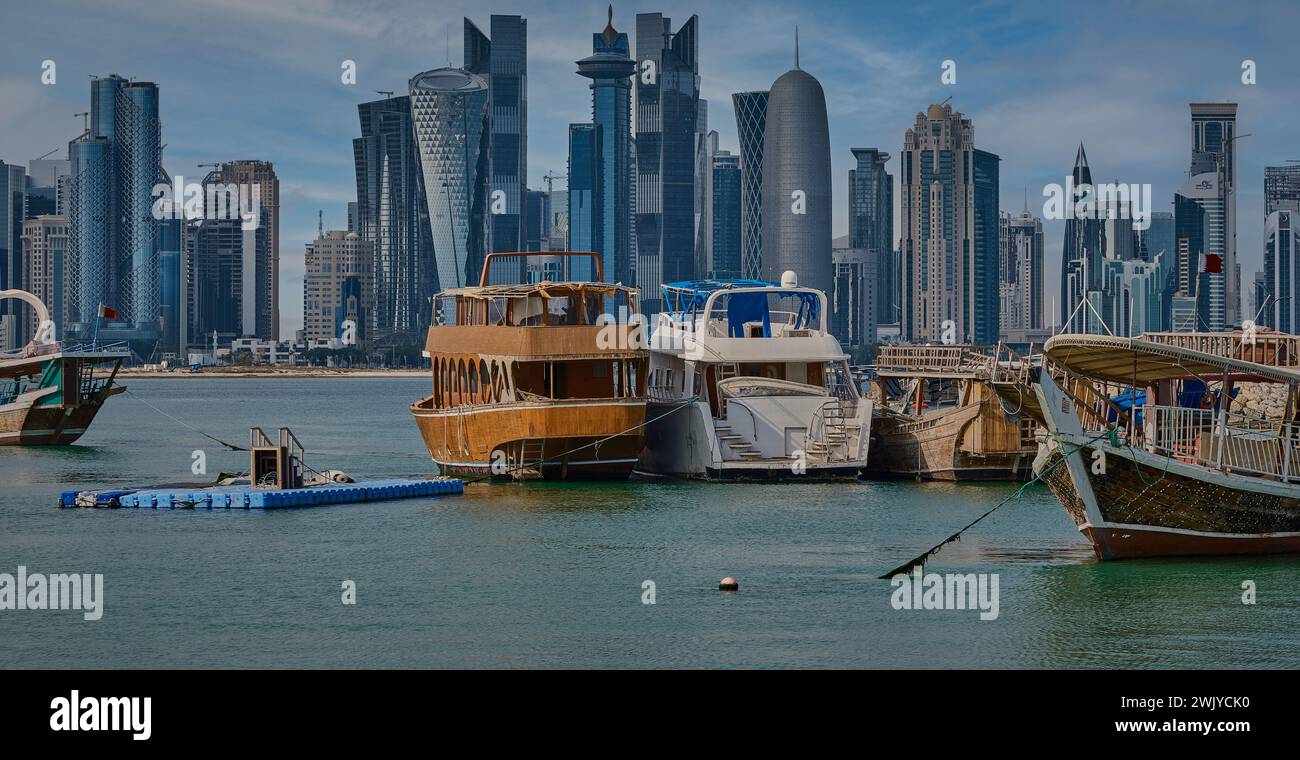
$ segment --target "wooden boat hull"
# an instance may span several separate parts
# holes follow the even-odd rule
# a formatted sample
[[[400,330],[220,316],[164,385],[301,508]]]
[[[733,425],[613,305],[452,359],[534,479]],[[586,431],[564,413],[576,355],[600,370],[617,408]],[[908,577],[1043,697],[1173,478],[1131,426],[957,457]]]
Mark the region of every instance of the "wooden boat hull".
[[[66,406],[59,404],[45,406],[16,404],[0,407],[0,445],[69,445],[76,442],[86,431],[108,397],[124,391],[123,386],[114,386],[98,398],[86,401],[76,406]]]
[[[1075,411],[1076,405],[1045,372],[1035,385],[1051,434],[1043,444],[1033,466],[1080,530],[1089,540],[1098,558],[1105,560],[1163,556],[1266,554],[1300,551],[1300,486],[1274,479],[1237,474],[1176,456],[1165,456],[1110,440],[1106,433],[1086,432]]]
[[[627,480],[644,445],[645,399],[586,400],[492,404],[440,410],[428,408],[427,399],[410,407],[430,455],[443,474],[511,479]]]
[[[1091,544],[1098,558],[1105,560],[1165,556],[1264,554],[1300,552],[1300,500],[1277,493],[1229,486],[1217,481],[1230,476],[1196,470],[1203,468],[1107,446],[1105,473],[1093,473],[1091,449],[1080,467],[1069,467],[1060,462],[1061,450],[1056,447],[1040,466],[1040,471],[1047,471],[1044,481]],[[1085,490],[1075,486],[1075,470],[1088,482]],[[1089,500],[1095,504],[1095,517],[1089,513]]]
[[[871,458],[866,472],[872,476],[904,477],[946,481],[1024,481],[1030,476],[1034,449],[1022,448],[1009,452],[986,451],[980,454],[967,445],[968,432],[982,415],[981,404],[928,412],[920,420],[896,416],[879,417],[873,423],[875,439],[870,448]]]

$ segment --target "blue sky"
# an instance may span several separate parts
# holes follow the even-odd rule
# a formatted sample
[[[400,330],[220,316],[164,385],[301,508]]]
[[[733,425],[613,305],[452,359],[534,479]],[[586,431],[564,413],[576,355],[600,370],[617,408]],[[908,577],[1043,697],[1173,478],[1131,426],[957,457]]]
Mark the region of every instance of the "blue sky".
[[[615,27],[632,33],[637,12],[662,12],[677,25],[699,14],[703,97],[723,148],[737,148],[730,93],[765,88],[793,64],[794,26],[800,26],[802,67],[820,79],[827,93],[834,171],[834,235],[847,233],[846,185],[852,146],[878,146],[896,156],[917,111],[946,98],[974,121],[976,146],[1001,155],[1002,209],[1019,212],[1028,191],[1030,209],[1041,216],[1044,184],[1064,181],[1080,141],[1085,143],[1095,179],[1153,184],[1156,210],[1171,210],[1172,194],[1187,172],[1190,151],[1189,100],[1239,101],[1239,150],[1238,249],[1245,283],[1262,264],[1263,166],[1300,158],[1300,58],[1294,33],[1300,28],[1300,5],[1252,1],[1249,8],[1202,2],[816,2],[676,0],[670,2],[614,3]],[[120,0],[97,2],[2,0],[6,43],[0,47],[0,160],[23,164],[77,136],[89,99],[89,74],[113,73],[155,81],[161,89],[165,167],[173,174],[201,177],[200,162],[253,158],[273,161],[281,181],[282,327],[291,331],[301,325],[303,243],[314,238],[318,209],[324,209],[327,227],[343,228],[354,182],[350,140],[359,132],[355,104],[378,97],[375,90],[404,90],[411,75],[461,60],[461,18],[468,15],[486,30],[491,13],[521,14],[529,19],[529,180],[537,188],[545,172],[565,172],[567,124],[590,118],[589,91],[572,63],[590,52],[590,34],[604,27],[606,2],[451,2],[444,0]],[[1045,223],[1048,300],[1056,291],[1063,222]],[[358,62],[358,84],[340,83],[342,60]],[[57,62],[57,85],[41,85],[41,61]],[[943,60],[957,62],[957,84],[940,84]],[[1240,82],[1245,58],[1257,64],[1257,84]]]

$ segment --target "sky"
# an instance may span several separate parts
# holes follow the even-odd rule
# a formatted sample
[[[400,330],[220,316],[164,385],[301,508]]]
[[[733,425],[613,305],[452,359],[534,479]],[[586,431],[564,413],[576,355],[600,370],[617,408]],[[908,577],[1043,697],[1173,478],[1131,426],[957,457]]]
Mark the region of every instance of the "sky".
[[[905,131],[928,105],[946,100],[973,121],[975,146],[1001,155],[1001,209],[1042,215],[1045,185],[1065,182],[1079,143],[1084,143],[1095,180],[1152,184],[1155,210],[1172,210],[1172,194],[1186,178],[1190,157],[1189,101],[1238,101],[1238,164],[1238,252],[1244,284],[1262,264],[1263,167],[1300,158],[1300,64],[1294,31],[1300,27],[1300,3],[1255,1],[1247,4],[1129,0],[1125,2],[874,2],[747,0],[614,3],[614,26],[634,37],[635,13],[660,12],[672,19],[673,29],[698,14],[702,97],[723,149],[738,150],[731,93],[766,88],[794,63],[795,26],[799,27],[801,68],[820,79],[827,97],[832,155],[835,236],[847,234],[847,178],[853,147],[879,147],[892,155],[889,169],[895,176]],[[529,186],[544,188],[543,174],[566,172],[567,124],[590,120],[590,93],[573,62],[590,53],[591,34],[605,27],[606,2],[395,0],[124,0],[101,2],[0,0],[6,35],[0,50],[0,160],[23,164],[54,149],[60,158],[89,106],[90,76],[116,73],[160,85],[165,168],[170,174],[201,179],[200,163],[242,159],[271,160],[281,181],[281,329],[288,336],[301,326],[303,246],[315,237],[319,210],[328,230],[346,227],[346,204],[356,197],[351,141],[359,132],[356,104],[381,97],[376,91],[406,91],[408,79],[422,71],[462,62],[462,19],[467,16],[487,31],[491,13],[518,14],[528,18]],[[1057,293],[1064,221],[1045,221],[1047,304]],[[357,62],[356,85],[340,81],[344,60]],[[956,63],[956,84],[940,82],[945,60]],[[55,61],[55,84],[42,84],[42,62]],[[1245,60],[1255,62],[1255,84],[1242,83]]]

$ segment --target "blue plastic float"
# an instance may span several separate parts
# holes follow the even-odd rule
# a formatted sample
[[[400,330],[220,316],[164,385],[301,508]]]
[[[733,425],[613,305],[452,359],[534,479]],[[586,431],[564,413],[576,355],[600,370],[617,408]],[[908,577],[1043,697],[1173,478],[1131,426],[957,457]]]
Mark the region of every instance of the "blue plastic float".
[[[149,487],[133,489],[63,491],[58,503],[62,507],[77,507],[79,496],[93,494],[95,508],[179,509],[279,509],[463,494],[464,482],[458,479],[419,480],[381,479],[284,489],[256,488],[246,485],[203,487]]]

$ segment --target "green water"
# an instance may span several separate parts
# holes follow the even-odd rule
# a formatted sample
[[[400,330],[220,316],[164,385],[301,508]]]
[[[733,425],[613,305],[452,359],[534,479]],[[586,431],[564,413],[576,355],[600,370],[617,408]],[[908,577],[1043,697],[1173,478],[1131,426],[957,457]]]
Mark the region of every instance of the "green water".
[[[1098,563],[1050,493],[1036,486],[940,552],[929,572],[997,573],[1000,615],[986,622],[973,610],[895,610],[883,573],[972,519],[1014,490],[1011,486],[862,482],[850,484],[482,484],[470,486],[464,496],[271,512],[58,510],[53,503],[61,490],[189,479],[193,450],[205,451],[208,473],[246,470],[245,454],[230,452],[147,407],[144,400],[204,431],[242,445],[248,425],[291,426],[307,447],[310,466],[340,468],[358,477],[427,476],[433,471],[406,406],[426,389],[418,379],[178,379],[129,381],[130,393],[112,399],[77,447],[0,449],[0,573],[103,573],[103,619],[88,622],[76,611],[0,610],[0,667],[793,667],[1020,668],[1299,667],[1300,663],[1300,557]],[[738,593],[719,593],[716,583],[727,574],[740,580]],[[1243,605],[1241,584],[1250,579],[1257,589],[1257,605]],[[356,605],[342,604],[340,584],[355,581]],[[655,605],[642,604],[645,580],[655,583]]]

